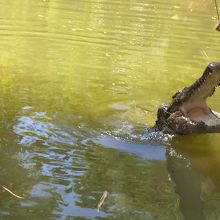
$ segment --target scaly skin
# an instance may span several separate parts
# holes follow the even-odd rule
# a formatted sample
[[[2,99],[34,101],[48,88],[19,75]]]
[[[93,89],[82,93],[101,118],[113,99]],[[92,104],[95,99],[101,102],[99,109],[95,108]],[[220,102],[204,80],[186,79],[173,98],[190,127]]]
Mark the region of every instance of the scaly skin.
[[[202,76],[197,80],[190,86],[183,89],[177,92],[172,98],[172,102],[169,104],[162,104],[158,110],[157,116],[157,120],[154,128],[165,133],[174,134],[180,134],[203,133],[215,133],[220,132],[220,119],[211,109],[207,107],[206,102],[207,97],[212,96],[214,92],[216,87],[220,84],[220,62],[211,62],[206,68]],[[206,117],[208,114],[212,119],[212,123],[208,123],[204,120],[195,120],[191,118],[189,112],[197,108],[201,106],[202,111],[207,111],[207,115],[203,116]],[[195,107],[193,105],[195,101]],[[214,119],[215,123],[213,123]]]

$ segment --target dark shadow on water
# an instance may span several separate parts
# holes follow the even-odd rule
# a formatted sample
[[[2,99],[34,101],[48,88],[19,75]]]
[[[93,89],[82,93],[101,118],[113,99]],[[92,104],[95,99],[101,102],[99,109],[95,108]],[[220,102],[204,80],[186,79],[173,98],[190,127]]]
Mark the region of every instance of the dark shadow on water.
[[[210,215],[214,219],[219,219],[220,214],[218,206],[219,208],[220,176],[219,168],[220,166],[220,156],[218,148],[214,143],[217,143],[214,139],[219,138],[214,135],[198,135],[194,136],[187,136],[174,138],[172,141],[172,147],[167,149],[166,155],[167,157],[167,168],[171,178],[175,186],[175,192],[178,194],[180,199],[179,204],[180,209],[183,215],[185,220],[195,220],[197,219],[202,220],[209,219]]]
[[[171,178],[175,186],[175,191],[179,196],[180,200],[179,203],[179,207],[182,213],[186,220],[194,220],[196,219],[205,220],[205,217],[203,213],[204,204],[200,197],[201,195],[201,190],[202,176],[195,167],[192,166],[190,161],[186,158],[181,155],[182,154],[177,155],[177,153],[171,152],[170,153],[168,149],[167,154],[167,168]]]

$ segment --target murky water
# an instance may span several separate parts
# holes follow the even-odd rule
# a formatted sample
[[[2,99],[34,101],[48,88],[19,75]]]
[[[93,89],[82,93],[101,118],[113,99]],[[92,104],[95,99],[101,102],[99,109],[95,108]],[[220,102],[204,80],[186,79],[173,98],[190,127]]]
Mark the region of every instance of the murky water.
[[[94,1],[46,0],[40,1],[0,0],[0,154],[0,185],[4,186],[25,199],[18,199],[1,188],[0,218],[9,220],[34,219],[75,219],[79,220],[92,219],[144,220],[149,219],[161,220],[184,219],[189,220],[220,219],[220,152],[219,144],[220,138],[219,134],[189,136],[172,138],[147,132],[146,128],[154,124],[157,108],[161,103],[168,102],[176,91],[190,84],[199,77],[208,62],[220,60],[220,33],[214,30],[216,12],[213,2],[204,0],[152,1],[137,0],[131,1]],[[210,105],[220,112],[219,91],[209,101]],[[98,213],[97,208],[98,202],[104,190],[108,190],[108,197]]]

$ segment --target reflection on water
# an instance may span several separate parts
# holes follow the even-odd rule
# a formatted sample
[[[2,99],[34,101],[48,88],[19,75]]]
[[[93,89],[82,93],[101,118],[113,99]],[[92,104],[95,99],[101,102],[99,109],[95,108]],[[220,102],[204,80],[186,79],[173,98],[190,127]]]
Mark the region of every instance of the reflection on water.
[[[94,132],[85,131],[83,127],[79,128],[78,133],[74,132],[73,128],[53,125],[49,122],[53,119],[46,116],[45,113],[36,113],[30,108],[25,107],[21,112],[22,116],[17,118],[17,123],[14,127],[14,132],[20,136],[18,144],[21,148],[15,157],[22,167],[29,171],[28,182],[31,182],[30,189],[25,189],[27,199],[19,204],[35,213],[38,209],[42,209],[41,205],[44,201],[50,202],[51,208],[47,213],[59,219],[63,216],[68,216],[87,217],[89,220],[97,217],[103,217],[107,219],[118,218],[127,218],[129,215],[136,219],[156,218],[160,215],[155,211],[160,208],[164,216],[169,216],[178,211],[176,206],[168,211],[169,203],[175,203],[176,198],[172,193],[172,189],[167,177],[165,162],[165,151],[163,146],[155,146],[140,144],[123,143],[122,141]],[[97,212],[96,207],[99,197],[104,190],[109,190],[109,195],[108,202],[101,212]],[[161,197],[156,197],[158,191],[161,191]],[[155,185],[155,182],[161,183]],[[146,187],[148,196],[146,196]],[[146,203],[148,208],[145,209]]]
[[[0,205],[0,218],[12,220],[29,219],[120,219],[150,219],[161,220],[184,219],[188,220],[219,219],[219,201],[220,177],[218,173],[220,153],[218,149],[219,135],[208,135],[180,137],[175,138],[159,133],[154,133],[148,128],[154,124],[158,107],[161,103],[169,101],[171,96],[179,89],[192,83],[199,75],[210,61],[218,60],[220,56],[219,45],[219,33],[214,30],[215,18],[214,4],[205,0],[191,1],[151,1],[135,0],[131,2],[122,0],[118,1],[79,1],[61,0],[23,1],[1,0],[0,5],[0,101],[1,105],[0,112],[0,184],[7,187],[17,194],[23,196],[25,200],[19,200],[2,190]],[[110,193],[99,213],[96,208],[99,199],[105,189]],[[210,105],[216,110],[220,109],[218,90],[216,95],[210,99]]]

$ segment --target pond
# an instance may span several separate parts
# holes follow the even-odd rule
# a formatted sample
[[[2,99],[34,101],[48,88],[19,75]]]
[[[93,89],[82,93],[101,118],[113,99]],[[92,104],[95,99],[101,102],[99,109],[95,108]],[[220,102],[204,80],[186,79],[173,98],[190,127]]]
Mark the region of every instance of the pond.
[[[193,135],[174,137],[153,133],[148,133],[147,128],[154,125],[157,110],[161,103],[169,102],[173,94],[180,89],[189,85],[200,76],[207,64],[212,61],[220,61],[220,33],[215,30],[216,14],[214,2],[202,0],[152,1],[138,0],[128,1],[84,0],[80,1],[68,0],[22,0],[0,0],[0,104],[0,184],[25,199],[16,198],[1,187],[0,218],[10,220],[32,219],[69,220],[105,219],[130,220],[167,220],[182,219],[191,220],[220,219],[220,134]],[[209,105],[220,112],[220,91],[217,90],[214,96],[209,99]],[[98,213],[97,206],[104,191],[109,193]]]

